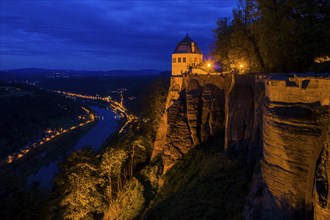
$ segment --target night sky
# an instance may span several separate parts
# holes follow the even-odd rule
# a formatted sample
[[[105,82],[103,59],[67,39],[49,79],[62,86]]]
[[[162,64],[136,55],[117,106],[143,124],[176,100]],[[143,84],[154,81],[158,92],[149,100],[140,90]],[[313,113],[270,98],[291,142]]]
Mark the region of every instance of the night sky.
[[[185,37],[186,33],[198,43],[204,54],[208,52],[214,38],[212,31],[216,26],[216,20],[220,17],[229,17],[233,7],[237,5],[237,0],[172,0],[146,0],[142,1],[110,0],[52,0],[0,0],[0,70],[31,67],[42,68],[71,69],[78,70],[149,69],[170,70],[171,55],[177,43]]]

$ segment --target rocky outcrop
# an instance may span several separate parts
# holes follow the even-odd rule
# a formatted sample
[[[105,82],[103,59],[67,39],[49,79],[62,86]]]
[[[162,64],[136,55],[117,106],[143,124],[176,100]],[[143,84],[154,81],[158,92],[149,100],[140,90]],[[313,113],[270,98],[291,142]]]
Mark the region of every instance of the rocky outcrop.
[[[160,126],[157,133],[152,156],[154,159],[158,154],[162,157],[165,171],[172,166],[175,161],[190,150],[199,145],[204,143],[210,136],[220,133],[224,129],[225,111],[225,94],[230,88],[232,81],[232,76],[199,76],[190,75],[181,77],[172,77],[166,106],[166,110],[162,118]]]
[[[254,75],[248,76],[244,75],[236,76],[232,87],[229,91],[226,97],[226,126],[225,149],[227,153],[232,156],[236,156],[239,155],[244,157],[251,163],[255,161],[258,154],[262,148],[262,136],[260,135],[262,128],[262,111],[264,96],[264,82],[256,80]]]
[[[311,166],[311,172],[309,173],[314,173],[314,177],[310,179],[308,186],[313,185],[313,189],[312,193],[307,193],[307,204],[309,208],[313,204],[314,212],[314,219],[321,220],[330,219],[330,188],[329,190],[330,184],[330,157],[329,153],[330,149],[330,123],[328,123],[328,127],[323,129],[323,133],[317,144],[318,146],[316,154],[317,158],[315,170]],[[310,191],[311,187],[309,187]]]
[[[263,137],[264,135],[264,158],[261,163],[262,175],[270,191],[274,197],[277,207],[282,216],[288,218],[292,218],[295,216],[304,216],[309,213],[313,212],[312,208],[316,205],[313,198],[316,196],[321,200],[318,203],[321,208],[327,206],[325,201],[329,200],[327,191],[329,183],[326,177],[326,168],[328,159],[327,153],[329,142],[328,134],[329,124],[329,118],[328,107],[322,106],[318,103],[305,104],[301,103],[276,103],[268,101],[265,107]],[[316,189],[324,188],[318,192]]]
[[[172,77],[166,108],[166,111],[163,116],[161,125],[157,133],[152,158],[159,154],[163,155],[164,162],[168,168],[176,160],[196,146],[205,142],[209,137],[218,133],[225,127],[225,151],[231,155],[244,155],[249,162],[253,163],[256,159],[257,155],[261,152],[262,138],[261,134],[262,126],[262,109],[264,97],[264,85],[263,81],[256,81],[254,75],[250,76],[243,75],[239,76],[228,75],[226,76],[197,76],[189,75],[182,77]]]
[[[329,219],[330,213],[329,204],[330,200],[329,193],[329,160],[328,153],[330,125],[329,108],[328,102],[330,93],[329,88],[330,84],[329,77],[321,75],[296,74],[292,77],[287,75],[278,75],[268,76],[265,81],[265,101],[263,109],[262,138],[263,151],[260,157],[261,161],[256,166],[252,187],[245,208],[244,214],[246,219]]]
[[[259,172],[254,175],[249,195],[246,199],[244,211],[243,215],[245,220],[254,220],[258,219],[273,220],[277,220],[281,219],[273,196],[269,190],[267,185]]]
[[[172,77],[165,112],[155,140],[152,158],[161,155],[164,166],[164,172],[173,165],[175,161],[194,148],[206,142],[209,137],[219,134],[225,130],[225,138],[224,149],[228,156],[241,158],[251,167],[255,164],[254,173],[250,195],[247,201],[244,213],[245,219],[290,219],[294,218],[311,219],[330,219],[330,158],[329,154],[330,132],[330,115],[329,104],[330,84],[328,76],[306,75],[295,74],[294,77],[288,76],[280,76],[264,78],[250,75],[238,76],[229,75],[225,76],[197,76],[191,75],[180,77]]]

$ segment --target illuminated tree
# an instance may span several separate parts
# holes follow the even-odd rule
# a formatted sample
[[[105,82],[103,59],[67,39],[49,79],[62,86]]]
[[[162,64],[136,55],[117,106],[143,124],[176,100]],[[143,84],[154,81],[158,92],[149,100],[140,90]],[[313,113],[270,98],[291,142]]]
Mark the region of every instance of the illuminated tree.
[[[226,71],[238,70],[242,65],[246,69],[252,71],[258,71],[264,68],[264,64],[258,44],[257,37],[254,32],[252,24],[256,21],[258,17],[256,11],[256,3],[252,0],[245,1],[240,1],[239,7],[233,10],[233,17],[232,21],[227,18],[220,18],[217,22],[218,27],[214,30],[213,30],[216,36],[215,49],[214,54],[216,59],[218,59],[222,65],[223,69]]]
[[[137,217],[142,209],[145,201],[143,193],[144,192],[144,188],[140,182],[135,178],[130,179],[125,185],[123,190],[120,196],[119,196],[114,200],[109,208],[105,214],[103,219],[105,220],[128,219],[137,219]]]
[[[131,169],[130,169],[131,171],[130,175],[133,176],[134,172],[134,162],[136,150],[140,150],[144,151],[146,149],[142,143],[142,140],[136,140],[132,142],[131,147]]]
[[[93,151],[89,149],[85,149],[80,151],[72,153],[67,159],[65,163],[61,164],[61,169],[62,171],[56,182],[57,186],[62,194],[59,203],[63,210],[63,219],[79,219],[91,217],[93,213],[101,213],[104,209],[102,201],[102,197],[99,192],[98,188],[101,183],[101,179],[97,176],[97,160]]]
[[[125,151],[121,149],[117,149],[115,152],[116,159],[114,163],[114,168],[113,172],[117,180],[117,194],[121,192],[122,190],[122,184],[123,186],[122,179],[122,171],[123,165],[128,157],[128,153]]]
[[[110,205],[113,200],[113,196],[114,198],[115,193],[113,189],[114,180],[117,180],[117,193],[121,191],[122,179],[121,180],[122,170],[122,166],[125,161],[127,157],[127,152],[121,149],[112,148],[108,147],[104,153],[103,153],[100,165],[100,174],[103,179],[103,188],[105,193],[105,197]]]
[[[330,46],[330,5],[329,1],[321,0],[246,0],[241,0],[239,6],[233,10],[233,19],[223,18],[219,19],[217,23],[217,27],[214,31],[216,38],[214,53],[215,57],[219,60],[225,70],[237,69],[238,64],[244,63],[247,69],[251,71],[276,72],[309,71],[315,65],[313,60],[317,57],[324,57],[329,56]]]

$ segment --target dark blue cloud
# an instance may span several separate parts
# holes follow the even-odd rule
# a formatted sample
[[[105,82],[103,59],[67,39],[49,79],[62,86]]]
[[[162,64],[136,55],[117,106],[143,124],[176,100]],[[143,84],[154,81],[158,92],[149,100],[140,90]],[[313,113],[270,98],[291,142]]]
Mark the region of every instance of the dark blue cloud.
[[[209,47],[213,40],[212,30],[218,17],[230,16],[232,8],[236,5],[236,0],[214,0],[196,1],[192,0],[164,1],[159,0],[129,1],[124,0],[110,1],[101,0],[97,1],[87,0],[59,0],[55,1],[35,0],[0,0],[0,7],[0,69],[28,67],[61,68],[98,70],[119,69],[140,69],[145,68],[170,69],[170,56],[177,42],[181,40],[187,32],[199,44],[203,51],[207,52]]]

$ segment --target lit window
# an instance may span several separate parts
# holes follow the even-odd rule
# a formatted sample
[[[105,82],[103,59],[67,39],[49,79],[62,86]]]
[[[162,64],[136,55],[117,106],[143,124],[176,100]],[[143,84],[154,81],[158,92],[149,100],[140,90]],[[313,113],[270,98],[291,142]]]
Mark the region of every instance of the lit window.
[[[176,58],[173,58],[172,61],[174,63],[176,63]]]
[[[183,58],[183,62],[185,63],[186,62],[186,58]]]
[[[180,63],[181,62],[181,58],[178,58],[178,62]]]
[[[192,58],[189,58],[189,63],[192,63]]]
[[[194,61],[196,64],[197,62],[197,58],[195,56]]]

